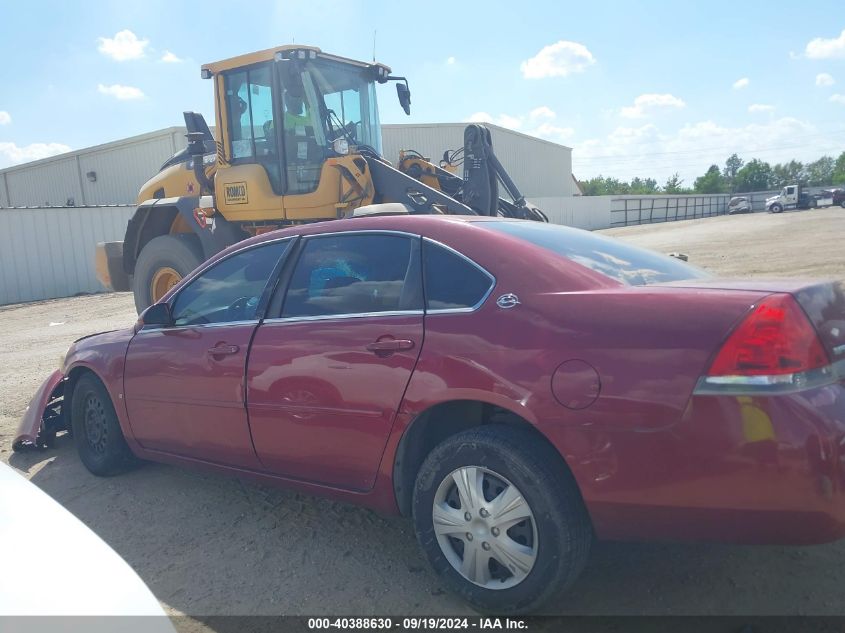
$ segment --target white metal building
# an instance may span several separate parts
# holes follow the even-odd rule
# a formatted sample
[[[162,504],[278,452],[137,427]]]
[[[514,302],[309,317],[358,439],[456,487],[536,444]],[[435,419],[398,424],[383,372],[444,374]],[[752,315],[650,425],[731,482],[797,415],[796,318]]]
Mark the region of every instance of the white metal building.
[[[37,161],[0,170],[0,207],[91,206],[123,204],[134,204],[141,185],[157,172],[163,162],[186,145],[184,127],[172,127],[154,132],[84,149]],[[489,124],[496,153],[526,197],[532,198],[575,195],[571,172],[571,149],[566,147]],[[462,147],[464,124],[383,125],[384,155],[395,164],[401,149],[414,149],[438,162],[444,151]]]
[[[161,130],[63,154],[53,157],[0,170],[0,207],[96,206],[101,205],[134,204],[141,185],[158,171],[164,161],[186,145],[184,127],[172,127]]]

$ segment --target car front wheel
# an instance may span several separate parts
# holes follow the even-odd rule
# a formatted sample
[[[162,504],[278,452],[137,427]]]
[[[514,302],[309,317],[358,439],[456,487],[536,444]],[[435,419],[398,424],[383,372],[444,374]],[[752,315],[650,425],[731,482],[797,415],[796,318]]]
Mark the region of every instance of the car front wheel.
[[[484,426],[450,437],[434,449],[424,462],[417,477],[413,503],[415,529],[421,546],[435,570],[452,589],[480,611],[503,613],[526,613],[534,611],[567,588],[579,575],[587,560],[592,540],[592,527],[575,481],[554,449],[528,432],[511,427]]]
[[[108,476],[120,473],[136,465],[138,461],[127,445],[111,400],[105,387],[97,377],[89,373],[80,377],[74,388],[71,405],[71,422],[74,441],[81,460],[89,471],[97,476]]]

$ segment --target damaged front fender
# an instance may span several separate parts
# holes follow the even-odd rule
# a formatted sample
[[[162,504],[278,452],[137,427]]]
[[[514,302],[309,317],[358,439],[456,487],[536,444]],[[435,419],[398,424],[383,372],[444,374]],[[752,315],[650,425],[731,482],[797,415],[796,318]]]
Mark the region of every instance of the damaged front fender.
[[[57,431],[68,428],[63,403],[64,396],[65,376],[61,370],[55,370],[42,384],[36,392],[25,411],[12,446],[14,451],[20,451],[37,448],[43,448],[51,444]]]

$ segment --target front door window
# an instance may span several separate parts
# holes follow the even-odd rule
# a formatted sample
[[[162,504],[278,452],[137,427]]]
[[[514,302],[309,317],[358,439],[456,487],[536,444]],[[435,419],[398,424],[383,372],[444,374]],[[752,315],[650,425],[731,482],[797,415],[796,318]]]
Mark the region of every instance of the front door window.
[[[248,249],[223,260],[202,273],[181,290],[172,305],[172,312],[176,326],[196,325],[254,320],[262,293],[276,264],[287,248],[289,240],[278,241]]]

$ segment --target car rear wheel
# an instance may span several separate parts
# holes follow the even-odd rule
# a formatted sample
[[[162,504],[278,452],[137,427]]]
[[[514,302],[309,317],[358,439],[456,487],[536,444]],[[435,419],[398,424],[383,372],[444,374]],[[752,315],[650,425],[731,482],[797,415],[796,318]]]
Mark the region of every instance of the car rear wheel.
[[[142,249],[136,264],[133,279],[133,287],[136,309],[139,314],[150,305],[158,301],[175,285],[203,262],[202,248],[198,237],[194,235],[179,234],[159,236],[149,241]]]
[[[90,373],[84,375],[77,381],[73,393],[71,407],[71,421],[74,441],[81,460],[88,470],[97,476],[109,476],[121,473],[136,465],[138,461],[127,445],[111,400],[105,387],[97,377]]]
[[[526,431],[502,426],[486,426],[464,432],[447,439],[433,450],[424,463],[417,477],[413,501],[415,530],[421,546],[435,570],[454,591],[482,612],[525,613],[533,611],[568,587],[579,575],[587,560],[592,540],[592,527],[576,484],[553,449]]]

